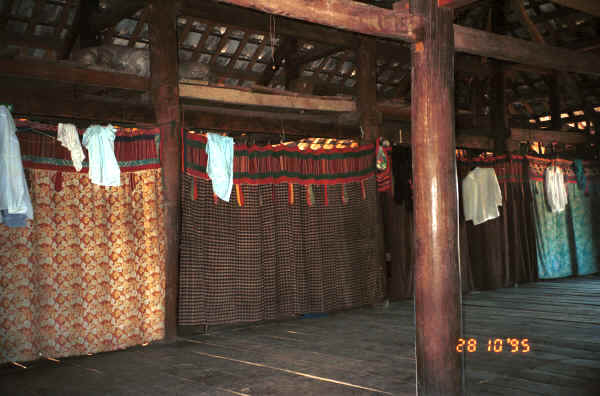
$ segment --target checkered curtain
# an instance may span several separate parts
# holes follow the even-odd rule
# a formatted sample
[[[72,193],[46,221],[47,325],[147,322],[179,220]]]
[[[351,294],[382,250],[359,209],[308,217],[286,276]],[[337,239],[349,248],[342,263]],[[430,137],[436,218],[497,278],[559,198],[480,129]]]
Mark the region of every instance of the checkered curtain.
[[[234,189],[230,202],[214,201],[211,181],[183,174],[182,232],[181,241],[179,310],[178,321],[180,325],[216,324],[265,320],[308,313],[327,312],[365,305],[380,300],[384,292],[382,235],[381,220],[378,214],[375,176],[364,180],[365,195],[359,182],[327,186],[327,191],[323,185],[293,185],[293,204],[290,199],[290,188],[287,183],[277,184],[241,185],[239,193]],[[236,194],[243,194],[243,200],[237,199]]]

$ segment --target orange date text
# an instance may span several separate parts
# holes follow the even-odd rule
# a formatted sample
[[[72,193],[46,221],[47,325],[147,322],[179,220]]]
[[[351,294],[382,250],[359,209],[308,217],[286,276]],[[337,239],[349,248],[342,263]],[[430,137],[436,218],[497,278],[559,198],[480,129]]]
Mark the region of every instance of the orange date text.
[[[504,352],[515,353],[527,353],[531,351],[531,347],[529,339],[525,338],[491,338],[479,341],[474,338],[459,338],[456,347],[456,351],[460,353],[466,352],[471,353],[479,351],[498,353]]]

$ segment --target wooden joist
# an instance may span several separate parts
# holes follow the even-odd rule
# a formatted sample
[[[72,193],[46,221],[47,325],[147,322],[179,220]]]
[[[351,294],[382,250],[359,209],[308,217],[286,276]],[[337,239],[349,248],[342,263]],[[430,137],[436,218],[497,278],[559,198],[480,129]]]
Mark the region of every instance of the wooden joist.
[[[552,0],[552,2],[563,6],[578,10],[597,17],[600,17],[600,2],[596,0]]]
[[[483,150],[491,152],[494,152],[495,148],[495,139],[491,136],[473,135],[460,133],[460,131],[457,131],[456,140],[456,147],[459,148],[472,149]]]
[[[196,106],[188,107],[184,105],[184,127],[189,128],[195,128],[207,130],[219,130],[231,132],[256,133],[280,136],[284,134],[289,137],[323,137],[344,138],[357,137],[361,134],[358,125],[342,125],[338,123],[324,123],[311,121],[309,116],[307,122],[300,117],[294,120],[277,119],[274,115],[264,118],[251,114],[243,114],[248,111],[224,111],[220,109],[208,109],[204,111],[195,111]]]
[[[74,67],[57,63],[32,61],[10,60],[0,60],[0,75],[13,76],[27,78],[31,78],[86,85],[140,91],[144,91],[148,89],[149,85],[149,79],[129,74],[93,70]]]
[[[491,33],[454,24],[455,51],[529,65],[568,72],[573,72],[592,75],[600,75],[600,57],[590,53],[582,53],[566,49],[519,39],[508,36]]]
[[[417,41],[422,23],[421,18],[405,12],[391,10],[352,1],[340,0],[323,0],[319,1],[307,0],[286,1],[282,0],[216,0],[220,2],[250,8],[272,14],[306,21],[318,24],[378,37],[399,39],[404,41],[413,42]]]
[[[34,84],[25,84],[21,81],[10,78],[0,77],[0,102],[13,104],[15,114],[29,117],[33,116],[55,118],[79,119],[102,122],[146,124],[155,124],[154,112],[150,106],[110,102],[74,97],[73,89]]]
[[[545,144],[557,143],[574,145],[594,143],[598,143],[598,140],[592,136],[584,133],[546,130],[512,128],[511,129],[510,140],[518,142],[541,142]]]
[[[62,49],[62,43],[58,40],[48,37],[29,36],[22,34],[11,32],[0,32],[0,47],[4,47],[11,45],[48,50],[58,50]]]
[[[458,8],[463,7],[476,2],[477,0],[438,0],[438,5],[439,7],[452,8]]]
[[[196,99],[231,104],[303,110],[340,112],[351,112],[356,111],[356,104],[353,100],[332,98],[330,99],[319,97],[276,95],[251,92],[239,89],[217,87],[184,83],[179,83],[179,89],[180,97],[190,99]]]

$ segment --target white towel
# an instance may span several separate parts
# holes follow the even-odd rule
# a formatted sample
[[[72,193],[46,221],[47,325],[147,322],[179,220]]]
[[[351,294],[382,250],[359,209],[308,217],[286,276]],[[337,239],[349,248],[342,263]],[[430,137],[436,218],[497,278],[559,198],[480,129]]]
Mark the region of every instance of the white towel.
[[[71,154],[71,158],[75,169],[79,172],[82,168],[82,163],[85,158],[85,156],[81,146],[78,133],[75,125],[71,124],[66,124],[58,123],[58,131],[57,138],[61,145],[69,150]]]

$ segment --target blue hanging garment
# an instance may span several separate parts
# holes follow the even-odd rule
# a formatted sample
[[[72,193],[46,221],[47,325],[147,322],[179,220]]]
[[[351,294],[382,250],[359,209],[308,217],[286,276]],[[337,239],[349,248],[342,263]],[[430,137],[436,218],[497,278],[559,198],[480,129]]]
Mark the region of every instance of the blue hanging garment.
[[[233,138],[211,133],[207,133],[207,139],[206,152],[208,156],[207,165],[207,173],[211,180],[214,193],[221,199],[229,203],[229,201],[233,185],[233,170],[234,142]]]
[[[120,169],[114,151],[114,142],[116,129],[111,125],[106,126],[92,125],[86,129],[82,140],[84,146],[88,149],[89,165],[89,177],[92,183],[103,186],[120,186]]]
[[[21,227],[26,225],[25,219],[33,219],[33,209],[23,168],[19,143],[16,133],[16,129],[14,121],[10,112],[6,106],[0,104],[0,223],[3,223],[10,227]]]

